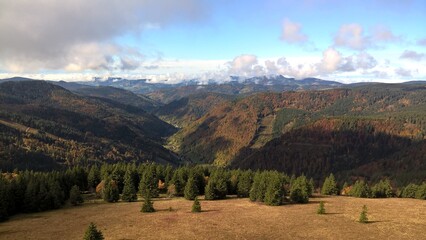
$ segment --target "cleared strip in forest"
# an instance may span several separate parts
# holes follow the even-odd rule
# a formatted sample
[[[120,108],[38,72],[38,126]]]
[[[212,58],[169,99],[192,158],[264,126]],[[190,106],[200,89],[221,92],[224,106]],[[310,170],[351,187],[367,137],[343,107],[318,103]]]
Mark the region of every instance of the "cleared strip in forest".
[[[0,124],[2,124],[6,126],[17,130],[26,133],[37,134],[41,134],[41,132],[37,129],[29,127],[26,126],[15,122],[11,122],[3,119],[0,119]],[[43,132],[44,135],[52,139],[57,140],[64,140],[57,136],[46,132]]]

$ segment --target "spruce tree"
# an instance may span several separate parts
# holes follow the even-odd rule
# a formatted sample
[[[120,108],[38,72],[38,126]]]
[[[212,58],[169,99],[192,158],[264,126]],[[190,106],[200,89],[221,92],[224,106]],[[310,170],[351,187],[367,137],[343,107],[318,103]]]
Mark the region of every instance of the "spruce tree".
[[[201,205],[197,197],[195,197],[194,202],[192,206],[192,212],[201,212]]]
[[[194,177],[190,177],[187,182],[185,187],[184,194],[185,199],[189,200],[193,200],[197,197],[198,193],[198,187],[195,181]]]
[[[88,183],[89,189],[94,190],[95,190],[97,185],[100,183],[101,179],[100,172],[99,168],[95,165],[94,165],[90,168],[87,179]]]
[[[158,195],[158,180],[157,176],[156,167],[154,164],[151,164],[147,165],[143,172],[139,185],[139,190],[141,195],[144,197],[148,194],[150,194],[150,197],[157,197]]]
[[[81,195],[79,187],[76,185],[75,185],[71,188],[70,193],[70,198],[69,198],[72,205],[76,206],[84,202],[84,201]]]
[[[324,214],[325,214],[325,210],[324,203],[323,201],[320,201],[319,208],[317,210],[317,214],[321,214],[319,215]]]
[[[94,223],[90,223],[90,224],[86,231],[83,239],[86,240],[103,240],[104,238],[102,232],[99,230],[97,230],[96,225]]]
[[[136,201],[137,200],[137,196],[135,187],[133,181],[131,172],[128,170],[125,175],[124,178],[124,185],[122,195],[121,197],[123,201],[130,202]]]
[[[273,206],[277,206],[282,204],[284,193],[283,186],[283,182],[282,178],[278,172],[273,172],[269,174],[268,173],[269,177],[268,185],[267,187],[264,200],[265,204]]]
[[[214,200],[215,198],[214,188],[214,184],[213,179],[209,179],[209,180],[205,188],[205,199],[208,200]]]
[[[142,206],[141,211],[142,212],[146,213],[155,212],[155,210],[153,206],[153,202],[151,200],[151,195],[150,193],[146,193],[146,194],[144,198],[144,202]]]
[[[322,187],[321,192],[321,194],[326,195],[336,195],[338,194],[338,190],[336,182],[333,174],[331,173],[325,180]]]
[[[290,188],[290,197],[291,201],[298,203],[307,203],[309,200],[308,186],[308,182],[305,176],[304,177],[303,175],[299,177],[293,180],[293,181]]]
[[[423,184],[419,186],[416,192],[415,197],[417,199],[419,199],[426,200],[426,182],[423,183]]]
[[[2,177],[0,173],[0,222],[8,219],[9,215],[9,188],[7,180]]]
[[[367,207],[368,206],[364,205],[360,214],[359,221],[361,223],[366,223],[368,222],[367,211]]]
[[[356,197],[367,198],[371,195],[371,192],[369,187],[367,183],[366,183],[362,180],[357,180],[353,186],[352,187],[349,194],[352,196]]]
[[[250,171],[244,171],[246,172],[242,172],[239,176],[239,178],[237,186],[237,193],[238,197],[248,197],[250,193],[250,191],[252,184],[253,179],[252,178],[252,172]]]
[[[119,191],[117,186],[116,183],[109,178],[107,178],[104,182],[103,197],[104,201],[111,202],[117,202],[119,199]]]

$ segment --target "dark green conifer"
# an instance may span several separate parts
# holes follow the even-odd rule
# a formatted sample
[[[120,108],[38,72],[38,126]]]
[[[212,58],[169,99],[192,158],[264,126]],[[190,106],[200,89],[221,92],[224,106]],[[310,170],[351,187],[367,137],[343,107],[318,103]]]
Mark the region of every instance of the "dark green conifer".
[[[153,202],[151,200],[151,194],[147,193],[146,194],[144,198],[144,202],[142,206],[141,211],[142,212],[146,213],[155,212],[155,210],[153,206]]]
[[[91,222],[86,231],[83,239],[86,240],[103,240],[104,238],[102,233],[99,229],[98,231],[97,228],[95,224]]]
[[[197,197],[195,197],[194,202],[192,206],[192,212],[201,212],[201,205]]]
[[[124,178],[124,185],[122,195],[121,197],[123,201],[130,202],[136,201],[137,200],[137,196],[135,187],[133,181],[131,172],[128,170],[125,175]]]
[[[325,214],[325,209],[323,200],[322,202],[321,200],[319,206],[317,210],[317,214],[321,214],[319,215],[324,214]]]
[[[359,221],[361,223],[368,223],[367,211],[367,207],[368,206],[364,205],[360,214]]]
[[[196,184],[194,177],[190,177],[187,182],[185,187],[184,194],[185,199],[189,200],[193,200],[197,197],[198,193],[198,186]]]
[[[70,200],[71,204],[75,206],[80,204],[84,202],[83,198],[82,198],[80,190],[78,186],[76,185],[75,185],[71,188],[70,193]]]
[[[321,192],[321,194],[326,195],[336,195],[338,194],[338,190],[336,182],[333,174],[331,173],[325,180],[322,187]]]

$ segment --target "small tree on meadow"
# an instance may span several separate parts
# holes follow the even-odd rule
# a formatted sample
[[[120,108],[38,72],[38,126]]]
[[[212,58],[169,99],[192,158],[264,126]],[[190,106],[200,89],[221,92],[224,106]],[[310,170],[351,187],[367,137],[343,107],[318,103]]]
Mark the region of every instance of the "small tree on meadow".
[[[320,201],[319,208],[317,210],[317,214],[321,214],[319,215],[324,214],[325,214],[325,210],[324,203],[323,201]]]
[[[361,223],[366,223],[368,222],[367,211],[367,207],[368,206],[364,205],[360,214],[359,221]]]
[[[324,195],[336,195],[338,194],[338,190],[336,182],[333,174],[331,173],[325,180],[322,187],[321,192]]]
[[[144,198],[144,202],[142,206],[141,211],[142,212],[146,213],[155,212],[155,210],[153,206],[153,201],[152,203],[150,194],[146,194],[146,196]]]
[[[79,187],[76,185],[75,185],[71,188],[70,193],[70,198],[69,198],[72,205],[76,206],[84,202],[84,200],[81,195]]]
[[[104,238],[102,232],[99,230],[97,230],[96,225],[94,223],[90,223],[90,224],[86,231],[83,239],[86,240],[103,240]]]
[[[196,196],[193,204],[192,207],[192,212],[201,212],[201,205],[197,197]]]

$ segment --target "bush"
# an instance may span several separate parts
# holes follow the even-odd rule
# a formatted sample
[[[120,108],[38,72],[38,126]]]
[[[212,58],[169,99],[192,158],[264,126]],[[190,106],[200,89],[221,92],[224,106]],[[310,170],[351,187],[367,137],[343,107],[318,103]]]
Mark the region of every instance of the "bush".
[[[321,192],[324,195],[336,195],[338,194],[338,190],[337,185],[335,181],[334,175],[331,173],[325,180],[322,187]]]
[[[99,230],[97,230],[96,225],[94,223],[90,223],[90,224],[86,231],[84,236],[84,240],[103,240],[104,238],[102,232]]]
[[[71,188],[70,193],[70,198],[69,198],[72,205],[76,206],[84,202],[84,201],[81,195],[79,187],[76,185],[75,185]]]
[[[368,222],[367,211],[367,207],[365,204],[362,209],[362,212],[360,213],[359,222],[362,223],[366,223]]]
[[[324,202],[322,201],[320,201],[319,208],[317,210],[317,214],[325,214]]]
[[[194,202],[192,206],[192,212],[201,212],[201,205],[197,197],[195,197]]]

